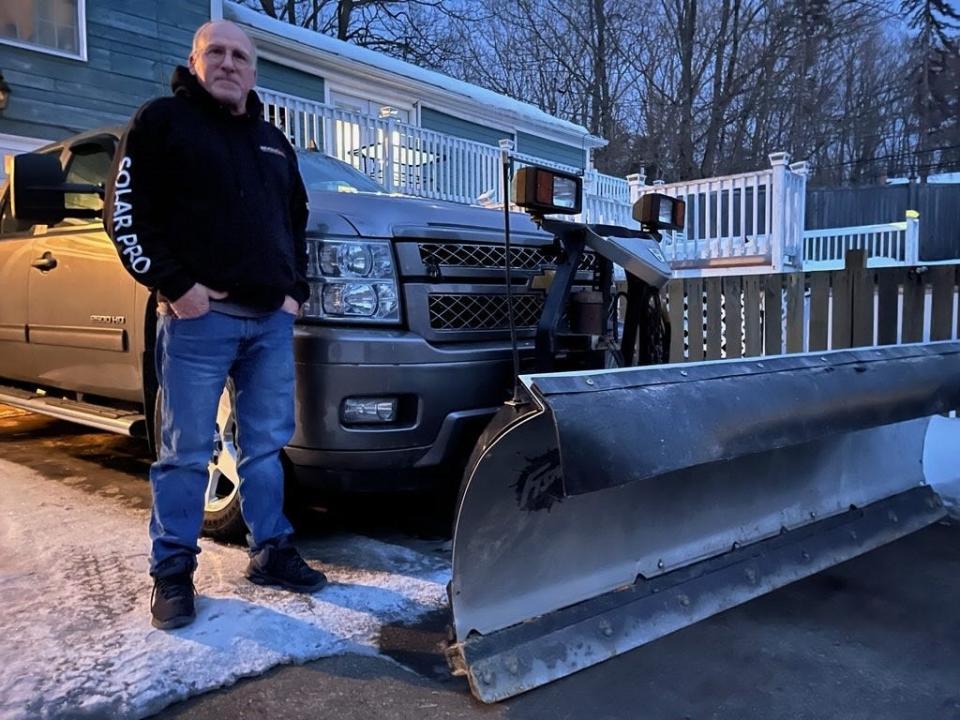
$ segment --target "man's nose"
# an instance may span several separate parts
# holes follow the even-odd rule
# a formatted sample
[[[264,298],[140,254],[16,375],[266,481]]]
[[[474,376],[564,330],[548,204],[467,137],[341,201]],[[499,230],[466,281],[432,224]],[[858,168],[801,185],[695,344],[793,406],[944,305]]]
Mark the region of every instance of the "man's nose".
[[[231,70],[235,70],[235,62],[232,53],[226,52],[224,56],[221,66],[222,69]]]

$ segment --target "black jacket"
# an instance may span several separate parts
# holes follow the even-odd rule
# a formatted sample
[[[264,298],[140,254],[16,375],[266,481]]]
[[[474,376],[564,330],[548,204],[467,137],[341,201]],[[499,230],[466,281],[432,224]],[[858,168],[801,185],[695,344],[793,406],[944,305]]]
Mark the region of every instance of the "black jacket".
[[[231,301],[259,309],[277,309],[287,294],[302,303],[307,299],[305,229],[307,217],[307,200],[295,153],[282,132],[262,119],[262,104],[252,91],[248,98],[246,115],[234,116],[208,93],[185,67],[178,67],[171,78],[174,96],[151,100],[138,110],[121,139],[105,201],[104,224],[127,270],[140,282],[159,291],[167,300],[178,300],[196,281],[213,289],[228,292]]]

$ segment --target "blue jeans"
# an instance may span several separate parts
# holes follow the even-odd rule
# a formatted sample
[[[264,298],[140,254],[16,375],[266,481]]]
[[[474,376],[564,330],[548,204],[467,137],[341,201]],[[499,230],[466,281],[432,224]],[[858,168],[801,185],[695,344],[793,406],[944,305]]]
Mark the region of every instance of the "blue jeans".
[[[154,503],[149,531],[152,543],[150,573],[156,577],[195,569],[208,479],[208,465],[213,455],[218,404],[228,376],[234,379],[239,485],[242,514],[249,530],[250,551],[255,554],[266,545],[285,543],[293,530],[283,513],[283,472],[279,454],[294,432],[294,370],[292,350],[293,316],[281,310],[261,318],[236,317],[212,311],[197,319],[179,319],[170,314],[158,316],[156,359],[158,378],[162,392],[161,422],[158,458],[149,471]]]

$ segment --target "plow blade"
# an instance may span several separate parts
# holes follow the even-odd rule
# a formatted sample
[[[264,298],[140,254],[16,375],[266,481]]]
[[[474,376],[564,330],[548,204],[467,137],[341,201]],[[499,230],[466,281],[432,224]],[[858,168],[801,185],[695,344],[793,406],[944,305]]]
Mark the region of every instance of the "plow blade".
[[[746,360],[523,377],[531,403],[505,407],[490,425],[470,461],[461,491],[453,545],[453,574],[450,590],[455,639],[447,654],[455,673],[467,675],[473,694],[485,702],[501,700],[585,668],[927,526],[945,516],[944,501],[928,480],[955,481],[960,421],[933,416],[960,407],[960,343],[935,344]]]

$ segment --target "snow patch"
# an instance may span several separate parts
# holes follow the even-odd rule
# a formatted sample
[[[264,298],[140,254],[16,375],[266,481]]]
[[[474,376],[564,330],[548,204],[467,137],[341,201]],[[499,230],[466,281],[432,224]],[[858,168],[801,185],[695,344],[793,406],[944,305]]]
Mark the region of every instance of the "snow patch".
[[[960,172],[949,172],[930,175],[927,178],[927,184],[960,184]],[[908,184],[911,178],[902,177],[897,178],[887,178],[886,185],[893,185]]]
[[[960,419],[940,416],[932,416],[925,438],[922,463],[926,481],[940,496],[948,513],[954,518],[960,521]]]
[[[313,541],[299,546],[306,560],[327,574],[331,584],[315,595],[300,595],[253,585],[242,578],[247,559],[245,550],[203,540],[196,581],[199,594],[195,624],[173,632],[155,631],[148,621],[151,580],[147,574],[147,512],[111,503],[111,499],[93,496],[0,459],[0,664],[0,718],[10,720],[81,716],[136,718],[147,716],[172,703],[265,671],[276,664],[305,662],[339,653],[376,654],[377,638],[384,624],[412,621],[445,605],[445,587],[451,573],[447,559],[359,536]]]

